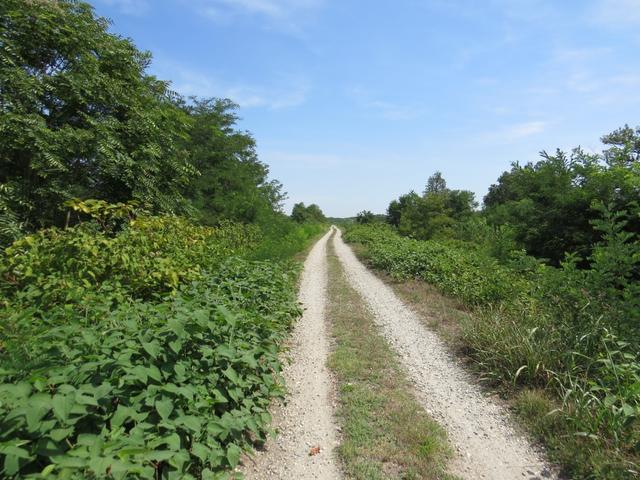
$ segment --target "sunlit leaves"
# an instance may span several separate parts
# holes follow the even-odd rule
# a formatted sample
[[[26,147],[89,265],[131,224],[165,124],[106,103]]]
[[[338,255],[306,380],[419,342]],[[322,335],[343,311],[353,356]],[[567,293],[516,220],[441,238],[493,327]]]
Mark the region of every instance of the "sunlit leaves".
[[[88,286],[83,312],[49,300],[46,310],[37,313],[46,319],[47,329],[33,323],[33,315],[14,314],[9,320],[25,332],[26,349],[22,350],[22,342],[11,340],[0,359],[7,368],[0,376],[0,472],[6,477],[42,472],[50,477],[143,478],[212,478],[237,464],[242,450],[250,440],[265,437],[270,418],[266,411],[272,397],[283,394],[282,382],[275,378],[280,370],[278,346],[299,311],[294,292],[295,267],[287,263],[251,262],[237,258],[227,260],[208,273],[203,271],[196,282],[181,285],[172,295],[157,302],[145,302],[122,296],[118,289],[96,296]],[[35,279],[42,270],[42,264],[30,264]],[[235,231],[231,227],[219,236],[233,240]],[[70,233],[65,242],[86,238],[78,230],[75,237]],[[34,249],[40,240],[18,248]],[[68,275],[60,277],[68,282],[74,277]],[[45,295],[44,285],[38,295]]]

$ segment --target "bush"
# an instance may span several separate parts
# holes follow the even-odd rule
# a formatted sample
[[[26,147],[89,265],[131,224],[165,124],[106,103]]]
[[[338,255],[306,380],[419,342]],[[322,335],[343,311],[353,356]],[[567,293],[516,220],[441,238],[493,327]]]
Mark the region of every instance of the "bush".
[[[0,272],[4,282],[3,293],[10,297],[19,292],[28,292],[30,299],[47,303],[83,301],[87,292],[110,285],[124,290],[133,298],[145,298],[173,291],[182,283],[200,278],[204,271],[213,269],[228,256],[242,254],[255,247],[259,236],[258,227],[227,224],[219,228],[197,226],[179,217],[155,217],[147,216],[134,219],[115,235],[101,229],[97,223],[89,222],[66,229],[49,228],[22,238],[6,249]]]
[[[295,225],[289,220],[265,229],[227,223],[215,228],[197,226],[180,217],[124,216],[115,221],[88,221],[71,228],[43,230],[18,240],[4,252],[0,275],[3,280],[0,319],[0,478],[190,478],[203,479],[226,478],[248,444],[265,438],[269,425],[268,404],[284,392],[278,352],[291,324],[301,313],[296,298],[297,264],[289,260],[322,228],[317,225]],[[101,203],[99,210],[114,210]],[[250,259],[274,257],[264,261]]]
[[[50,326],[31,338],[27,349],[11,344],[3,354],[5,364],[0,376],[0,453],[4,458],[3,478],[49,473],[64,478],[215,478],[214,473],[236,466],[242,448],[252,439],[264,438],[270,419],[267,408],[272,397],[283,394],[277,348],[299,311],[295,298],[294,270],[268,262],[232,260],[217,273],[181,287],[169,302],[154,303],[129,301],[112,311],[108,305],[93,304],[85,317],[61,305],[43,314]],[[30,322],[30,318],[14,312],[15,322]]]

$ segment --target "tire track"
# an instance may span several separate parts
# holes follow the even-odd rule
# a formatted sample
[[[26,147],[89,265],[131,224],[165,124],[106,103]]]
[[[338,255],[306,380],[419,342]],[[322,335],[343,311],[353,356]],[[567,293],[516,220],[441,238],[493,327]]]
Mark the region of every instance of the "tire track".
[[[289,392],[285,404],[275,410],[273,426],[278,432],[276,439],[269,439],[262,450],[257,452],[253,458],[245,461],[244,474],[248,480],[297,479],[338,480],[342,476],[333,452],[338,443],[333,415],[331,378],[326,365],[329,349],[325,316],[327,296],[327,242],[333,232],[333,228],[319,240],[311,250],[305,262],[300,284],[299,299],[305,310],[291,336],[291,348],[289,352],[291,363],[284,368],[284,375]],[[320,446],[320,452],[310,456],[311,448]]]
[[[469,376],[455,361],[435,334],[425,327],[417,315],[399,300],[393,291],[365,267],[343,241],[339,230],[333,240],[336,253],[351,284],[368,304],[382,333],[397,351],[402,363],[415,386],[418,400],[431,415],[447,430],[450,439],[458,454],[451,466],[452,473],[468,480],[484,479],[499,480],[554,478],[541,454],[534,449],[529,442],[515,431],[509,423],[509,414],[505,409],[485,397]]]

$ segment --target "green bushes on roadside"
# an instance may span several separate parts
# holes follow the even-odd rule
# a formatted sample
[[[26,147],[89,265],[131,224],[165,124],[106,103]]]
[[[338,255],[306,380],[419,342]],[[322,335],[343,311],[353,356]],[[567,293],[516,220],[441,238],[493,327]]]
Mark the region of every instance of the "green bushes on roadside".
[[[296,298],[297,263],[290,261],[322,227],[285,222],[270,229],[227,223],[215,228],[198,226],[176,216],[126,218],[116,229],[90,220],[71,228],[42,230],[17,241],[2,254],[0,332],[0,475],[4,478],[191,478],[200,479],[227,478],[247,445],[265,437],[270,422],[267,405],[284,391],[278,354],[289,327],[300,313]]]
[[[285,266],[264,262],[233,261],[223,266],[223,275],[209,275],[181,287],[169,301],[157,303],[130,301],[113,310],[105,305],[92,305],[84,317],[60,305],[45,313],[50,325],[30,339],[28,348],[14,346],[5,353],[23,360],[6,362],[0,376],[0,452],[4,457],[4,478],[47,472],[61,478],[218,478],[212,473],[236,466],[242,448],[253,438],[264,438],[270,419],[267,408],[272,397],[283,394],[277,349],[289,326],[299,313],[293,283],[295,274]]]
[[[4,280],[3,291],[9,296],[28,288],[32,298],[47,302],[64,301],[81,301],[84,293],[107,283],[124,290],[134,298],[149,298],[153,295],[173,291],[179,284],[200,278],[205,270],[212,270],[226,257],[245,253],[257,245],[260,233],[257,227],[234,224],[226,224],[219,228],[197,226],[182,218],[168,216],[162,217],[142,216],[128,223],[121,231],[114,235],[90,221],[67,229],[49,228],[24,237],[6,250],[0,273]]]
[[[603,219],[596,227],[603,232],[603,241],[594,246],[589,269],[577,269],[578,258],[570,256],[560,269],[516,257],[500,264],[480,246],[473,243],[418,241],[403,237],[387,226],[350,226],[344,239],[365,245],[365,256],[372,266],[400,278],[417,278],[437,286],[441,291],[462,301],[474,313],[462,321],[461,339],[466,352],[485,376],[509,388],[542,388],[551,393],[559,408],[553,412],[542,412],[560,418],[561,429],[556,423],[541,433],[556,450],[554,455],[564,463],[568,473],[577,478],[633,478],[640,467],[637,447],[640,443],[640,299],[638,283],[634,280],[640,261],[640,242],[623,230],[624,219],[603,209]]]
[[[459,298],[470,305],[483,305],[515,299],[528,289],[528,281],[518,276],[489,256],[483,255],[470,246],[466,249],[454,247],[445,242],[415,240],[397,235],[390,227],[379,225],[371,227],[371,235],[367,234],[367,227],[354,226],[347,231],[345,237],[346,241],[365,243],[367,247],[367,254],[372,266],[400,278],[418,278],[438,286],[446,293]]]

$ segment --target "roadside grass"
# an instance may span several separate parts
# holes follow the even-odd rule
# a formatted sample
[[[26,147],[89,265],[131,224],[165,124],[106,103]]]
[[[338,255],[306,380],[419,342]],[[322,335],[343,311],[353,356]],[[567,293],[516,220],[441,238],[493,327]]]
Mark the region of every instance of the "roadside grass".
[[[562,406],[561,402],[544,389],[532,387],[524,388],[497,382],[491,377],[487,377],[482,365],[478,365],[467,356],[468,350],[465,335],[466,324],[475,321],[473,314],[460,302],[439,292],[437,287],[416,279],[400,280],[380,270],[372,269],[378,277],[391,287],[398,296],[418,314],[426,325],[435,330],[448,346],[464,364],[481,375],[480,380],[485,387],[498,394],[512,412],[517,420],[533,439],[546,446],[547,455],[552,464],[561,465],[571,470],[579,470],[579,465],[589,465],[592,472],[590,477],[576,477],[602,480],[607,479],[615,480],[620,478],[619,472],[626,469],[633,470],[635,465],[612,447],[604,446],[594,447],[588,438],[576,434],[575,428],[571,427],[559,412]],[[367,254],[366,247],[360,244],[349,244],[354,253],[367,264]]]
[[[446,434],[440,426],[430,418],[414,398],[412,388],[389,345],[379,334],[369,312],[358,294],[348,284],[330,241],[328,248],[329,281],[328,292],[329,302],[328,313],[334,345],[329,364],[337,379],[338,410],[337,416],[342,429],[342,440],[338,452],[348,478],[373,480],[394,479],[419,480],[452,479],[457,478],[445,473],[450,451]]]

